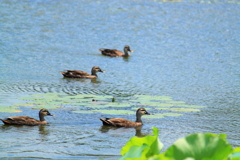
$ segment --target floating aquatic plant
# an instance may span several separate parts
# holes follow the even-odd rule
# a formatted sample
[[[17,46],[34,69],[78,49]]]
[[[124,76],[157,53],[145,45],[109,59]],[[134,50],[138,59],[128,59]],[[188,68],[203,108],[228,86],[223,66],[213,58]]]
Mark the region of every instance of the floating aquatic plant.
[[[14,107],[18,106],[28,107],[34,109],[46,108],[47,109],[54,109],[65,106],[73,106],[80,109],[73,112],[78,113],[92,113],[115,114],[135,114],[136,110],[140,107],[144,107],[148,110],[154,109],[167,111],[171,111],[171,113],[157,113],[151,116],[147,116],[150,118],[162,118],[166,116],[178,116],[183,115],[177,112],[195,112],[201,110],[198,108],[202,108],[205,106],[189,105],[182,101],[176,101],[171,98],[173,97],[165,96],[138,95],[131,96],[124,100],[119,100],[112,96],[107,95],[103,96],[102,95],[86,94],[71,95],[63,93],[46,93],[42,94],[34,94],[29,97],[20,97],[19,99],[25,102],[20,103],[13,103]],[[126,108],[124,109],[118,109],[120,108]]]
[[[5,112],[9,113],[16,112],[21,112],[21,110],[19,110],[19,107],[13,106],[0,106],[0,112]]]

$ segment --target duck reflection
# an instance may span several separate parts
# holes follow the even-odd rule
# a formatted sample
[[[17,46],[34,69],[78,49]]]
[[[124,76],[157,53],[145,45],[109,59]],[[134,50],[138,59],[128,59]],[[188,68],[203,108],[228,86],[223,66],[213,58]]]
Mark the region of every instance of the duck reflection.
[[[125,62],[129,62],[130,57],[123,57],[123,59]]]
[[[39,131],[38,129],[39,133],[39,134],[44,135],[48,135],[49,134],[49,130],[46,130],[46,126],[45,125],[41,125],[37,127],[39,127]]]
[[[147,135],[147,134],[142,133],[142,126],[140,126],[132,128],[119,127],[111,126],[103,125],[103,127],[102,125],[100,129],[99,129],[101,133],[106,133],[111,130],[118,130],[119,133],[119,131],[121,132],[126,132],[126,129],[135,129],[135,136],[139,137],[143,137]],[[120,131],[120,129],[124,129],[122,130]]]
[[[10,129],[17,127],[18,128],[22,128],[25,126],[21,125],[1,125],[0,130],[0,132],[3,132],[7,130],[12,130]]]

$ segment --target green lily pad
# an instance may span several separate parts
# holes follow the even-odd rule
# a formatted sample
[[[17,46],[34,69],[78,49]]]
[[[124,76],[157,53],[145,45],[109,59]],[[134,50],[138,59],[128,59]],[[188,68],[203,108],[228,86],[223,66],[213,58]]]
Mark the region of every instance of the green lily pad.
[[[185,104],[185,102],[183,101],[168,101],[168,103],[173,104]]]
[[[43,109],[41,108],[50,109],[54,109],[62,107],[63,106],[51,105],[36,105],[31,108],[33,109]]]
[[[90,110],[86,111],[84,110],[80,110],[78,111],[74,111],[72,112],[79,113],[97,113],[95,112],[100,113],[115,115],[131,114],[135,114],[137,112],[135,111],[121,110]]]
[[[174,105],[173,104],[163,103],[159,103],[155,106],[164,107],[173,107]]]
[[[128,107],[132,106],[132,104],[126,103],[119,103],[115,102],[111,102],[105,105],[108,107]]]
[[[201,111],[199,109],[191,108],[169,108],[159,107],[161,108],[156,108],[154,109],[164,110],[168,110],[180,112],[194,112]]]
[[[15,103],[12,105],[19,106],[34,106],[34,104],[26,103]]]
[[[140,98],[142,100],[146,100],[151,101],[149,100],[163,101],[168,101],[172,100],[172,97],[166,96],[158,96],[144,95],[136,95],[133,97],[137,97],[140,101]]]
[[[0,106],[0,112],[14,113],[15,112],[23,112],[20,110],[19,109],[18,111],[19,107],[11,106]]]
[[[18,99],[29,101],[42,100],[43,98],[36,97],[38,98],[34,97],[19,97]]]
[[[30,96],[35,97],[56,97],[63,96],[67,96],[67,94],[63,93],[45,93],[43,94],[33,94]]]
[[[140,107],[145,106],[149,108],[155,107],[156,109],[169,110],[179,112],[195,112],[200,110],[194,108],[202,108],[205,106],[189,105],[185,104],[185,102],[181,101],[173,101],[172,97],[166,96],[161,96],[141,95],[137,95],[128,98],[128,100],[117,102],[112,102],[114,97],[106,95],[106,96],[90,94],[85,94],[71,95],[63,93],[46,93],[42,94],[34,94],[29,97],[20,97],[20,99],[28,102],[25,103],[14,103],[15,106],[22,106],[36,108],[43,108],[54,109],[65,105],[70,106],[78,106],[84,110],[85,108],[86,113],[95,113],[97,112],[107,114],[114,114],[112,115],[121,114],[135,114],[135,111],[123,110],[97,110],[95,109],[108,108],[130,108],[135,110]],[[157,118],[164,116],[170,116],[166,115],[161,114],[161,115],[152,116],[152,118],[156,117]],[[182,115],[175,113],[175,117],[176,116]],[[79,113],[84,111],[77,111],[76,113]],[[90,108],[93,110],[86,110]],[[133,98],[130,101],[129,98]],[[174,115],[171,112],[170,115]]]
[[[118,115],[129,114],[127,115],[132,114],[136,114],[136,111],[122,110],[92,110],[100,113],[115,115]]]
[[[171,111],[186,112],[196,112],[201,111],[199,109],[189,108],[170,108]]]
[[[196,108],[205,108],[205,106],[191,105],[187,105],[181,104],[177,106],[182,107]]]
[[[95,112],[91,110],[90,110],[80,110],[76,111],[72,111],[75,113],[79,113],[86,114],[84,113],[91,114]]]
[[[134,107],[130,109],[134,110],[138,110],[140,108],[138,107]],[[149,108],[143,107],[146,109],[144,110],[148,110],[147,111],[152,109],[153,108]]]
[[[155,114],[146,116],[146,118],[147,118],[150,119],[148,118],[153,119],[164,118],[166,116],[182,116],[182,114],[176,113],[162,113],[160,114]]]

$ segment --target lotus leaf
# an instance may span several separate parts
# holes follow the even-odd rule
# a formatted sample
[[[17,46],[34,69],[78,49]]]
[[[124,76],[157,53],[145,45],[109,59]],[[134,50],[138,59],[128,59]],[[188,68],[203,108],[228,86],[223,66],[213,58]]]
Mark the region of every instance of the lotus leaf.
[[[182,138],[178,140],[169,148],[167,150],[164,155],[166,156],[164,157],[170,157],[175,159],[176,160],[182,160],[187,158],[191,158],[195,160],[204,160],[202,159],[209,160],[220,160],[227,159],[228,155],[233,152],[232,151],[231,145],[227,143],[227,141],[220,136],[215,134],[209,133],[204,134],[202,133],[195,133],[197,134],[192,134],[184,138]]]
[[[232,160],[240,160],[240,147],[238,147],[234,149],[232,155],[231,156]]]
[[[140,137],[132,137],[122,149],[121,152],[122,158],[121,156],[120,160],[131,159],[146,159],[160,153],[161,149],[163,148],[163,144],[159,141],[158,136],[158,129],[154,127],[153,128],[153,136],[151,135],[139,138]]]

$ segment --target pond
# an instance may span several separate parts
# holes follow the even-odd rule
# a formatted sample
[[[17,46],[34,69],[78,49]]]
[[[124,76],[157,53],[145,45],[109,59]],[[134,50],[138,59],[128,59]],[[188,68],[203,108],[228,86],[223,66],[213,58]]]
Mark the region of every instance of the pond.
[[[2,0],[0,4],[1,21],[0,26],[0,74],[0,118],[12,116],[29,116],[38,119],[39,108],[47,108],[56,117],[46,117],[48,124],[44,126],[9,126],[0,124],[0,157],[4,159],[107,159],[118,159],[122,148],[131,137],[149,135],[154,127],[159,128],[159,137],[164,146],[164,151],[178,139],[192,133],[200,132],[205,133],[225,133],[232,146],[236,147],[240,145],[240,113],[239,109],[240,83],[240,3],[236,0],[121,0],[113,1],[109,0],[99,1],[90,0],[52,1],[45,0],[29,1],[12,1]],[[144,124],[141,129],[104,127],[99,119],[106,117],[112,118],[119,117],[135,121],[135,110],[140,107],[145,107],[152,115],[146,115],[142,117]],[[98,79],[76,79],[64,78],[59,71],[69,70],[81,70],[90,73],[93,66],[99,66],[106,73],[98,73]],[[123,50],[124,45],[129,45],[134,52],[128,57],[109,57],[101,55],[98,49],[105,48]]]

